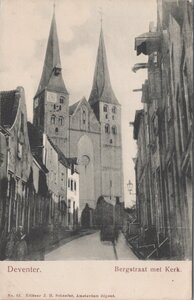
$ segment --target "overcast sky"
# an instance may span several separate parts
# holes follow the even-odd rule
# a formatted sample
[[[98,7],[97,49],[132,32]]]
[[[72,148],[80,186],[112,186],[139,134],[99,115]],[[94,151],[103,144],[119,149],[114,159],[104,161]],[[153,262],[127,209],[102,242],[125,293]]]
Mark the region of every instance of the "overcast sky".
[[[136,144],[133,138],[133,128],[129,126],[129,122],[134,120],[135,110],[141,108],[141,93],[131,92],[136,88],[140,88],[147,75],[146,71],[141,70],[136,73],[131,72],[132,67],[135,63],[147,61],[147,57],[143,55],[137,57],[134,48],[134,38],[139,35],[149,30],[149,23],[156,20],[156,0],[55,0],[56,6],[56,18],[60,48],[63,76],[67,89],[70,94],[70,103],[73,103],[84,96],[88,99],[91,90],[98,45],[100,26],[99,8],[103,10],[103,28],[110,75],[113,89],[122,107],[122,128],[123,150],[124,181],[125,199],[129,201],[129,195],[127,189],[127,183],[129,179],[133,182],[135,192],[135,182],[134,165],[132,158],[136,156]],[[32,103],[41,75],[53,10],[53,0],[1,0],[0,15],[0,90],[14,89],[18,86],[23,86],[25,91],[28,115],[28,119],[32,121]]]

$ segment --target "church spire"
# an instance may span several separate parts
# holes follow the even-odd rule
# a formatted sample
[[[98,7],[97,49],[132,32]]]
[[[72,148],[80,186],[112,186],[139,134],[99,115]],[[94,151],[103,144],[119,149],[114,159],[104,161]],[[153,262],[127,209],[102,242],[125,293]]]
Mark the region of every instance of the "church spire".
[[[92,90],[89,98],[89,102],[91,106],[100,101],[112,104],[120,105],[114,93],[111,85],[108,67],[107,62],[106,51],[104,41],[102,26],[101,27],[100,35],[96,63],[95,70],[94,74]]]
[[[55,5],[54,3],[53,10],[53,15],[50,30],[47,46],[46,52],[43,69],[41,78],[36,95],[37,95],[41,92],[46,88],[58,92],[68,93],[65,86],[62,76],[61,71],[61,64],[59,46],[55,16]]]

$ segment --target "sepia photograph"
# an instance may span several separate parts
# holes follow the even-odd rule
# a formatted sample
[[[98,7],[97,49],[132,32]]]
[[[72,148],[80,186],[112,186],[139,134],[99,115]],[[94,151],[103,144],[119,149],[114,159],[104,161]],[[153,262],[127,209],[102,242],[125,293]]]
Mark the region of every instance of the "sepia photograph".
[[[0,261],[134,261],[184,261],[192,259],[192,185],[193,177],[192,146],[193,112],[193,3],[187,0],[54,0],[0,0]]]

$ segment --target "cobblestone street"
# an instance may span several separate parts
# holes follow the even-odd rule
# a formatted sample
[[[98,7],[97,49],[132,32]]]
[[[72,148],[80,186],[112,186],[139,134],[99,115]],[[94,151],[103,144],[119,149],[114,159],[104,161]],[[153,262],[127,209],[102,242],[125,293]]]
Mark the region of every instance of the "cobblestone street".
[[[136,260],[138,259],[132,251],[128,245],[122,233],[120,233],[118,240],[115,246],[110,242],[100,242],[100,233],[96,232],[82,237],[77,238],[66,244],[45,255],[45,259],[50,261],[55,260]]]

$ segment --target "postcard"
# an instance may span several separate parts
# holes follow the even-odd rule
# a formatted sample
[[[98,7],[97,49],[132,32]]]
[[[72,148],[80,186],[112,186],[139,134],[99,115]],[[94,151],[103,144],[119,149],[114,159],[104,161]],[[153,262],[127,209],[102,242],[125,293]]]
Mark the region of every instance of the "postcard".
[[[0,300],[46,299],[51,300],[89,299],[142,300],[192,300],[192,208],[193,156],[192,148],[193,130],[193,3],[185,0],[10,0],[1,0],[0,5],[0,287]]]

